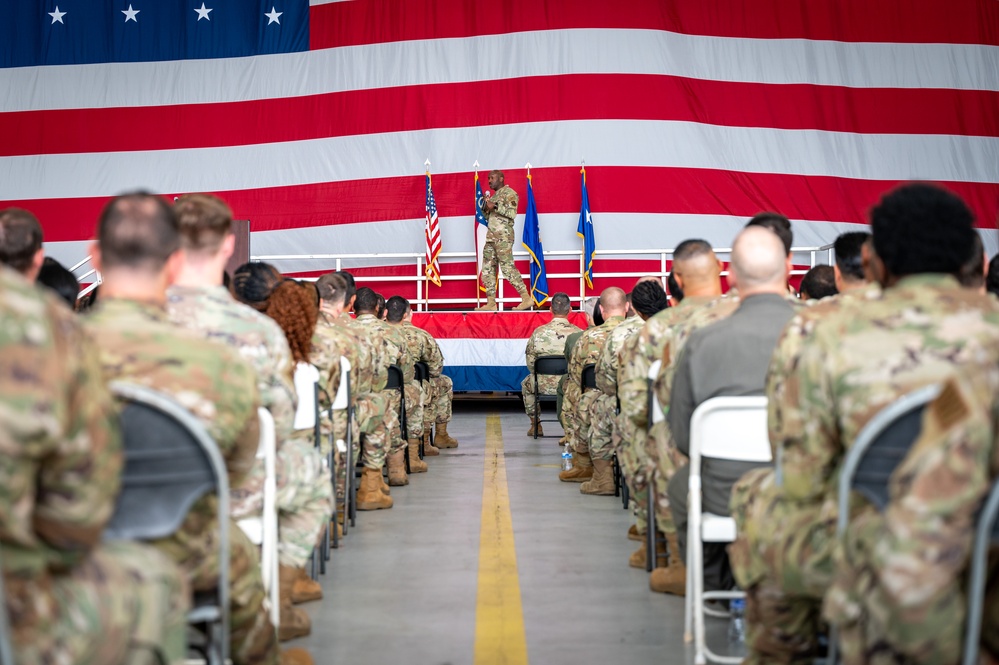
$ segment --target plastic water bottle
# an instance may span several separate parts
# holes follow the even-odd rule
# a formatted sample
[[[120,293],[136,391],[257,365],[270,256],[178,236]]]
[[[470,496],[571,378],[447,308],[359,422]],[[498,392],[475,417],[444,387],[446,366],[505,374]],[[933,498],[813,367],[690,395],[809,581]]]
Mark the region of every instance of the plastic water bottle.
[[[731,645],[736,646],[740,646],[744,645],[746,636],[745,617],[745,599],[739,598],[731,599],[729,607],[730,621],[728,631],[728,638]]]
[[[567,449],[563,449],[561,456],[562,457],[561,468],[564,471],[570,471],[573,467],[572,460],[572,456],[571,452]]]

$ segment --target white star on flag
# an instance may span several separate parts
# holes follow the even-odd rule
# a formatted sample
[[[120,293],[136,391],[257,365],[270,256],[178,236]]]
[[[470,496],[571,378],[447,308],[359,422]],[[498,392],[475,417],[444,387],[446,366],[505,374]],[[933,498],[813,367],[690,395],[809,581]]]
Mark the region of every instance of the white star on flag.
[[[205,2],[202,2],[201,8],[195,8],[194,11],[198,12],[198,17],[197,22],[204,18],[210,21],[209,13],[214,10],[206,7]]]
[[[58,5],[57,5],[54,12],[47,13],[52,17],[51,25],[57,22],[64,24],[63,18],[68,12],[60,12]]]
[[[277,12],[276,7],[272,6],[272,9],[270,13],[265,13],[265,16],[269,18],[268,24],[277,23],[280,25],[279,17],[284,13],[282,12]]]
[[[125,14],[125,22],[132,21],[137,22],[137,14],[142,10],[133,10],[131,3],[127,10],[122,10],[122,13]]]

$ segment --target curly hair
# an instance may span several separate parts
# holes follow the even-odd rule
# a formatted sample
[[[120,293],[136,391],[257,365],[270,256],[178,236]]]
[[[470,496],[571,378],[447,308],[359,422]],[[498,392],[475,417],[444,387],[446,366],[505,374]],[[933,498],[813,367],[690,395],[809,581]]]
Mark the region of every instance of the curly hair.
[[[308,362],[311,349],[311,340],[315,330],[319,311],[314,289],[294,280],[286,279],[280,283],[273,289],[267,302],[265,313],[277,322],[285,334],[295,362]]]

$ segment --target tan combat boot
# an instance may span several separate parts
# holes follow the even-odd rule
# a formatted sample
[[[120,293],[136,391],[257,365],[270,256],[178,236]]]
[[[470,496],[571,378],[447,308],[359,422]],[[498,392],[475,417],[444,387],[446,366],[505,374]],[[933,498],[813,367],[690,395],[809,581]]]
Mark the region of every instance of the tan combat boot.
[[[495,296],[491,295],[487,295],[486,303],[476,308],[474,311],[496,311],[498,308],[495,300]]]
[[[649,586],[652,591],[685,597],[687,570],[680,557],[676,533],[674,533],[667,536],[667,542],[669,550],[669,564],[666,568],[655,568],[650,575]]]
[[[357,495],[357,510],[368,510],[387,509],[393,507],[393,499],[389,496],[382,492],[380,485],[381,483],[381,470],[365,467],[362,473],[361,483]]]
[[[431,433],[429,425],[425,425],[423,438],[424,446],[424,457],[431,456],[438,456],[440,452],[438,447],[431,443]]]
[[[289,566],[279,565],[279,574],[280,614],[278,630],[278,637],[281,642],[309,635],[311,631],[311,621],[307,613],[292,605],[292,589],[298,574],[298,570]]]
[[[583,482],[593,477],[594,473],[594,469],[588,452],[574,453],[572,459],[573,469],[566,471],[561,471],[559,475],[560,480],[566,482]]]
[[[444,422],[437,423],[436,438],[436,446],[441,449],[452,448],[458,447],[458,441],[449,435],[447,429],[448,423]]]
[[[401,450],[391,453],[387,456],[388,476],[388,482],[389,486],[404,486],[409,484],[408,477],[405,468],[405,450]]]
[[[521,303],[520,303],[512,309],[515,311],[521,311],[533,309],[534,302],[528,290],[521,284],[521,289],[517,290],[522,299]]]
[[[580,492],[584,494],[605,496],[610,495],[614,495],[614,481],[613,464],[611,460],[596,459],[592,460],[594,471],[591,479],[581,485]]]
[[[410,438],[408,441],[408,450],[410,466],[410,473],[420,473],[427,472],[428,468],[427,464],[419,458],[419,438]]]
[[[565,446],[567,442],[567,436],[564,435],[559,439],[558,444],[560,446]]]
[[[320,584],[309,576],[304,567],[296,569],[297,576],[293,583],[291,591],[291,599],[293,604],[299,604],[322,599],[323,595],[322,588]]]
[[[531,426],[528,431],[527,435],[531,437],[535,436],[535,431],[538,437],[543,436],[543,431],[541,423],[537,419],[536,421],[532,416],[531,421]]]
[[[282,650],[279,657],[279,665],[314,665],[314,661],[310,653],[304,649],[299,647]]]
[[[627,535],[628,539],[631,540],[641,542],[645,542],[645,531],[638,529],[637,525],[634,524],[629,527]]]
[[[632,554],[629,559],[629,566],[641,569],[645,569],[647,564],[647,543],[643,536],[639,549]],[[665,557],[666,553],[666,544],[658,540],[656,548],[657,557]]]

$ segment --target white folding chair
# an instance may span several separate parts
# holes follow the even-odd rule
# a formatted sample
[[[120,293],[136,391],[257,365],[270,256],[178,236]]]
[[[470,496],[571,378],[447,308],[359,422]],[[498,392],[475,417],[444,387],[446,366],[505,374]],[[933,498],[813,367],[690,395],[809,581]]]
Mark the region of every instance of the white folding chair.
[[[268,601],[268,611],[274,625],[278,626],[280,617],[278,539],[278,513],[276,501],[276,448],[275,427],[273,418],[268,410],[260,406],[258,413],[260,424],[260,439],[256,458],[264,460],[265,470],[265,480],[263,490],[263,507],[261,515],[249,517],[240,520],[236,523],[254,544],[261,546],[261,566],[263,583]]]
[[[657,556],[653,553],[657,552],[657,530],[655,514],[655,477],[656,471],[652,470],[648,480],[647,503],[647,520],[646,543],[648,555],[646,559],[646,571],[650,572],[655,568]],[[654,385],[662,365],[662,360],[656,360],[651,366],[648,373],[648,401],[647,405],[648,417],[648,431],[652,431],[652,426],[665,420],[665,414],[654,389]]]
[[[294,430],[314,429],[316,423],[316,412],[315,407],[318,389],[318,382],[320,377],[318,369],[313,365],[304,362],[297,364],[294,375],[294,385],[296,390],[298,402],[294,420]]]
[[[704,592],[703,587],[703,542],[722,543],[735,541],[736,525],[733,518],[702,512],[701,473],[701,457],[750,462],[772,462],[772,456],[767,427],[767,398],[763,396],[714,397],[699,405],[692,415],[690,429],[690,448],[687,553],[687,586],[685,602],[685,641],[690,641],[691,618],[693,618],[695,649],[695,665],[703,665],[709,659],[714,662],[736,665],[742,662],[743,658],[722,656],[711,652],[705,644],[705,614],[727,617],[727,613],[710,610],[703,605],[706,600],[745,598],[744,592],[738,590]]]

